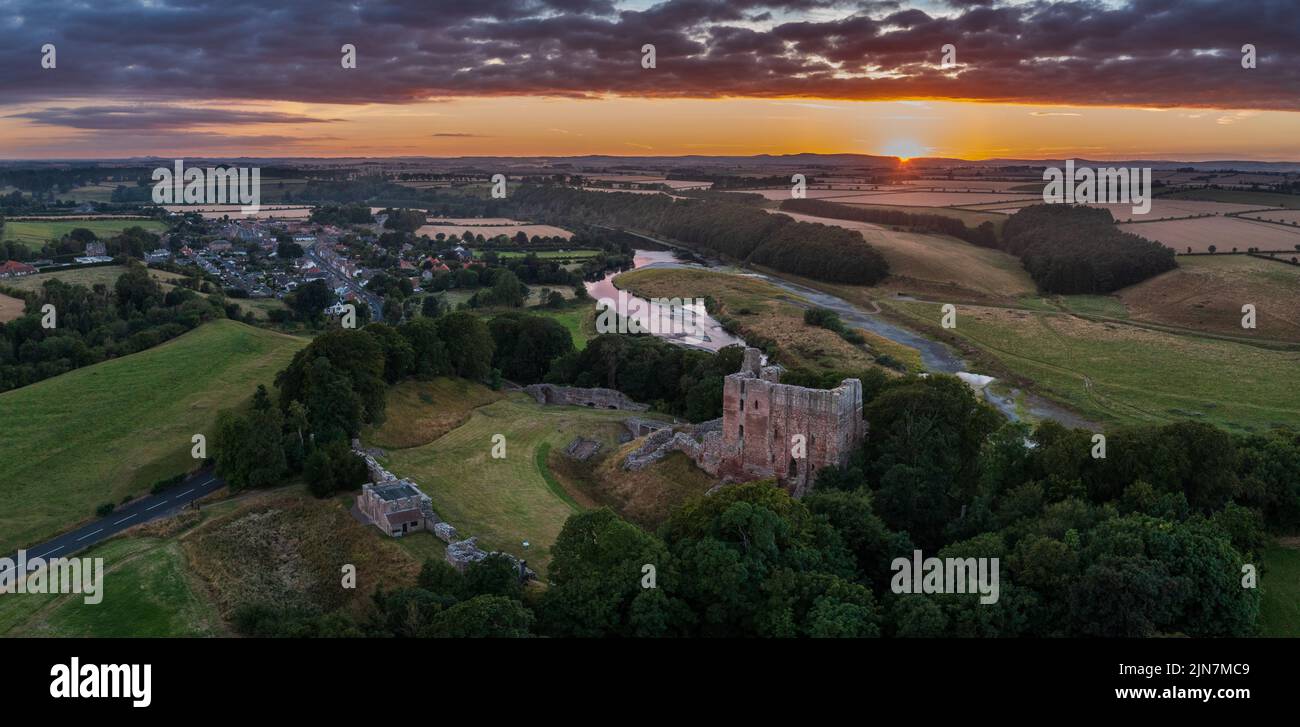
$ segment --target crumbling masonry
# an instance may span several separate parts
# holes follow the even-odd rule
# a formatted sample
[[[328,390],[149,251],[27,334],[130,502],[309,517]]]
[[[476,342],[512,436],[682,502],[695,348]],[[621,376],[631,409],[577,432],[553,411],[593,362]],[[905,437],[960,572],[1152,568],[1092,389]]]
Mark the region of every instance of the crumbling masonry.
[[[741,370],[725,377],[722,420],[694,426],[689,432],[658,431],[651,435],[645,444],[624,461],[627,469],[639,469],[676,450],[688,454],[700,468],[726,482],[773,478],[796,498],[810,490],[818,471],[829,465],[843,466],[865,437],[867,427],[862,417],[862,385],[858,379],[845,379],[835,389],[821,390],[779,383],[780,366],[763,366],[759,349],[747,348]]]

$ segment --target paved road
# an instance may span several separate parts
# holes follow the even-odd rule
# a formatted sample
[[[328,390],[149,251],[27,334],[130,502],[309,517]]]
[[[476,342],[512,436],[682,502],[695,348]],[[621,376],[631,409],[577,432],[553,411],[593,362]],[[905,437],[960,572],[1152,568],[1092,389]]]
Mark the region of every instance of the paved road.
[[[214,475],[209,468],[195,474],[185,481],[158,494],[145,497],[118,508],[110,515],[45,542],[26,548],[26,559],[38,558],[64,557],[104,540],[129,528],[176,512],[195,500],[212,493],[225,485],[224,481]],[[15,558],[17,554],[9,554],[10,559]]]
[[[330,287],[335,287],[340,283],[347,287],[371,308],[371,321],[383,322],[383,302],[381,298],[359,284],[340,270],[325,260],[316,250],[314,244],[305,248],[306,255],[323,270],[328,272],[334,278],[334,284]]]

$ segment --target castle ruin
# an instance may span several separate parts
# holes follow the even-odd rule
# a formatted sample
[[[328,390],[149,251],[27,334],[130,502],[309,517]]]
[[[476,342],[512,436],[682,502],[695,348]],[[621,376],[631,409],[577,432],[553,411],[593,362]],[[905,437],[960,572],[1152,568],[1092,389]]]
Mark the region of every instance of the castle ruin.
[[[724,378],[723,418],[693,427],[689,433],[663,430],[651,434],[642,448],[630,455],[623,466],[637,470],[676,450],[686,453],[703,470],[727,483],[772,478],[797,498],[812,488],[817,472],[828,465],[843,466],[865,437],[867,425],[863,419],[862,385],[858,379],[846,379],[833,389],[823,390],[778,383],[781,371],[779,366],[763,366],[760,350],[747,347],[741,370]]]

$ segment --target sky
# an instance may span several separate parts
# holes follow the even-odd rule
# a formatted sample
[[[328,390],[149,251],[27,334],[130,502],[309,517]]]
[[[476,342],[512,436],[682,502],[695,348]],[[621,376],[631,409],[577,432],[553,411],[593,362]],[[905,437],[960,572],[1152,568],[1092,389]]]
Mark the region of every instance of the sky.
[[[1065,0],[936,0],[905,2],[818,0],[284,0],[270,4],[261,0],[0,0],[0,158],[117,158],[133,156],[520,156],[847,153],[968,158],[1229,159],[1300,161],[1300,17],[1293,0]],[[343,45],[355,47],[356,68],[343,68]],[[1254,46],[1254,68],[1243,68],[1244,45]],[[654,46],[654,68],[646,68],[645,46]]]

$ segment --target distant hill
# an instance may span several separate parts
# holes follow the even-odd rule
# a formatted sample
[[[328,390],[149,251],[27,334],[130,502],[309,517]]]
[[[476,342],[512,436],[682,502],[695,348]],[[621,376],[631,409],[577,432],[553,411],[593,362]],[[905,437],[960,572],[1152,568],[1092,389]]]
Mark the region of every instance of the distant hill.
[[[224,320],[205,324],[156,348],[84,368],[0,395],[0,420],[5,430],[0,456],[0,554],[25,547],[92,517],[97,505],[147,493],[154,481],[195,468],[190,455],[192,435],[203,432],[211,443],[216,412],[239,405],[249,397],[260,382],[268,385],[306,340]]]

